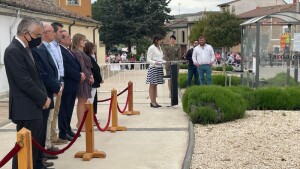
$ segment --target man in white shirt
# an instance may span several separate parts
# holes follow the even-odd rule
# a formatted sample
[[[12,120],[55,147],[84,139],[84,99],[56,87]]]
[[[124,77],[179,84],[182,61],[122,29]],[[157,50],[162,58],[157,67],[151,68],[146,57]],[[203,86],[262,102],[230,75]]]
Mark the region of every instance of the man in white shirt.
[[[64,82],[63,84],[64,70],[63,59],[61,51],[59,44],[62,38],[62,30],[63,26],[61,23],[55,22],[50,25],[53,27],[54,31],[56,34],[55,39],[50,43],[54,57],[58,67],[58,77],[63,87]],[[51,138],[50,138],[52,143],[57,145],[66,143],[64,140],[58,139],[58,136],[56,132],[56,128],[58,119],[59,108],[60,110],[61,95],[60,97],[59,95],[54,98],[54,103],[55,105],[53,115],[53,119],[51,125]],[[50,112],[50,117],[52,114],[52,112]]]
[[[211,45],[207,44],[206,43],[206,39],[204,36],[200,36],[199,39],[199,45],[195,47],[192,57],[194,65],[196,66],[200,77],[200,85],[204,85],[204,73],[206,77],[206,83],[207,85],[211,85],[212,84],[211,77],[211,71],[212,73],[211,67],[212,65],[215,61],[215,56],[214,51]]]

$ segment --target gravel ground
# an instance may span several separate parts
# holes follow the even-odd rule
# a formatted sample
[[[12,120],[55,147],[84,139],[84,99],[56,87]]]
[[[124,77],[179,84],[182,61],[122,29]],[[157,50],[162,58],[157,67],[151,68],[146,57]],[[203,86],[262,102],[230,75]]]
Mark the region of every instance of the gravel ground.
[[[300,169],[300,111],[247,111],[245,118],[230,122],[213,125],[195,125],[194,129],[195,133],[195,147],[191,165],[191,169],[239,169]]]

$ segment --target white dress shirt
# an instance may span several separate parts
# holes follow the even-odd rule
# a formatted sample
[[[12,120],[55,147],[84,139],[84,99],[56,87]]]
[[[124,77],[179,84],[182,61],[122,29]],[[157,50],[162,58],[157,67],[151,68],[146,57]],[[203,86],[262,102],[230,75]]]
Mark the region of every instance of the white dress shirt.
[[[64,77],[64,71],[63,60],[61,50],[59,45],[56,41],[52,41],[51,43],[50,41],[50,44],[53,50],[54,56],[56,60],[58,67],[58,71],[59,77]]]
[[[153,44],[154,45],[152,45],[148,48],[147,55],[147,62],[151,65],[149,66],[162,67],[162,64],[157,65],[155,64],[157,61],[162,63],[164,62],[163,57],[163,53],[161,48],[159,45],[158,47]]]
[[[194,48],[192,58],[194,64],[198,63],[200,65],[209,64],[213,64],[215,61],[215,56],[214,51],[211,45],[205,44],[203,47],[199,45]]]

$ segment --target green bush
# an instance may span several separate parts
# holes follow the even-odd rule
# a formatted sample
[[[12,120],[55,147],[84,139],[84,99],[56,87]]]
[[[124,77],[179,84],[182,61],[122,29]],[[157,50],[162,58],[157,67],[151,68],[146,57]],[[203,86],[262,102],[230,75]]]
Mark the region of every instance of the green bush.
[[[181,88],[186,88],[187,86],[187,82],[188,74],[186,73],[179,73],[178,80],[178,86]],[[194,80],[193,78],[192,85],[194,85]]]
[[[287,94],[288,92],[289,96],[290,102],[289,100],[290,106],[290,110],[300,110],[300,87],[298,86],[296,87],[290,87],[286,88]]]
[[[215,66],[217,67],[212,67],[212,70],[215,71],[223,71],[223,66]],[[225,70],[228,71],[232,71],[233,69],[233,67],[229,65],[226,65]]]
[[[214,75],[213,73],[212,78],[212,84],[215,85],[225,86],[225,76],[223,75]],[[188,76],[187,73],[180,73],[178,79],[178,86],[181,88],[186,88],[187,86],[187,80]],[[240,85],[240,77],[234,76],[232,76],[231,79],[231,85],[234,86]],[[227,79],[227,86],[229,86],[229,76]],[[194,85],[194,78],[192,81],[192,85]]]
[[[232,86],[228,88],[235,93],[240,95],[244,98],[247,103],[248,107],[247,109],[250,110],[254,110],[254,107],[253,102],[255,98],[253,94],[254,89],[249,87],[243,86]]]
[[[289,95],[287,91],[283,88],[275,87],[271,87],[269,88],[259,88],[255,90],[254,90],[253,94],[255,98],[256,99],[252,101],[253,105],[254,108],[258,110],[287,110],[291,109],[291,105],[289,102]]]
[[[283,87],[287,86],[287,73],[283,72],[282,73],[278,73],[275,77],[267,79],[265,80],[264,78],[264,83],[260,83],[261,88],[262,87],[266,87],[267,86],[269,87],[274,86],[278,86]],[[290,76],[290,86],[294,86],[295,85],[294,82],[294,78]]]
[[[225,86],[225,75],[217,74],[219,75],[212,75],[212,83],[215,85]],[[231,76],[231,85],[234,86],[240,85],[240,77],[236,76]],[[229,86],[229,77],[227,77],[227,86]]]
[[[185,112],[189,114],[192,121],[196,123],[206,124],[209,123],[217,123],[229,121],[244,117],[243,116],[247,107],[247,103],[242,96],[238,94],[233,92],[227,88],[211,85],[213,86],[194,86],[186,90],[183,96],[183,108]]]
[[[180,69],[188,69],[188,64],[179,64]]]

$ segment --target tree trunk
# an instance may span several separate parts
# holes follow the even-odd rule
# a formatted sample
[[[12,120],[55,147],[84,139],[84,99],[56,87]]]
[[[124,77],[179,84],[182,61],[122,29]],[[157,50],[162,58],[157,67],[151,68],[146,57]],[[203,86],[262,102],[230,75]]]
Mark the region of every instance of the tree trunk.
[[[128,52],[131,53],[131,43],[128,43],[127,48],[128,46]]]

